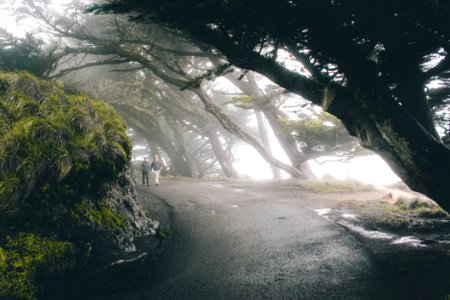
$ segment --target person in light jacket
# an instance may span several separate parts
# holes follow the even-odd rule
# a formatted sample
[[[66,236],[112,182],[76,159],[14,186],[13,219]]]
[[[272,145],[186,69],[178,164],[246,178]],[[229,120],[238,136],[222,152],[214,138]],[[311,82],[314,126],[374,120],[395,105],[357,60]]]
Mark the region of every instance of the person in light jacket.
[[[159,177],[162,167],[163,166],[161,160],[160,162],[159,157],[156,153],[153,157],[153,161],[151,163],[150,167],[153,173],[154,173],[155,181],[156,185],[159,186]]]

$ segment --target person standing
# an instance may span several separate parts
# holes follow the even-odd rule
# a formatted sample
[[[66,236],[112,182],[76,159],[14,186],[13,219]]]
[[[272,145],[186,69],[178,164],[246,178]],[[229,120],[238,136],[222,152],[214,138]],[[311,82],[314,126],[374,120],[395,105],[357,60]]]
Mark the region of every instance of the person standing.
[[[148,179],[149,172],[151,168],[151,166],[148,160],[147,161],[147,157],[144,157],[144,159],[142,163],[141,162],[142,180],[142,184],[145,185],[149,186],[149,177]]]
[[[160,160],[159,161],[159,156],[156,154],[155,154],[151,163],[150,167],[155,177],[155,182],[158,187],[159,185],[159,178],[160,172],[162,168],[162,164]]]

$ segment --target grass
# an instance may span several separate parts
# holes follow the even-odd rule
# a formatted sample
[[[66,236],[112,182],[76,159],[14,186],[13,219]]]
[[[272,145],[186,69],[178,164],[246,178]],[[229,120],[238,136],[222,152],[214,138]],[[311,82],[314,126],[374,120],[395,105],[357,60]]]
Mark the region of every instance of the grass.
[[[36,275],[39,270],[52,272],[52,265],[83,243],[82,237],[75,237],[72,242],[60,241],[55,238],[43,237],[36,233],[44,231],[46,235],[59,236],[71,236],[69,231],[84,230],[82,221],[89,219],[99,226],[110,229],[114,229],[125,226],[124,215],[107,206],[104,202],[105,190],[101,188],[109,185],[125,168],[129,161],[131,153],[131,142],[127,136],[125,123],[116,111],[108,104],[85,96],[67,93],[54,83],[41,80],[27,73],[12,73],[0,72],[0,231],[3,237],[11,236],[0,241],[0,299],[34,299],[38,288]],[[85,203],[83,199],[89,199],[89,205]]]
[[[399,198],[395,204],[399,209],[405,213],[416,216],[424,218],[441,218],[449,215],[441,208],[433,202],[429,200],[420,198],[421,197],[416,197],[412,199]]]
[[[359,182],[358,181],[350,180],[343,181],[339,180],[303,180],[299,182],[299,186],[304,189],[308,191],[319,193],[347,193],[364,192],[373,191],[373,186]]]
[[[58,185],[66,185],[81,192],[88,190],[92,180],[107,181],[123,170],[131,155],[131,143],[126,134],[125,123],[114,109],[106,103],[81,95],[67,94],[56,84],[38,79],[27,73],[10,73],[0,72],[0,162],[0,213],[18,213],[29,202],[38,203],[45,199],[57,199],[63,201],[68,198],[63,195],[47,197],[54,192],[52,188]],[[43,186],[51,187],[44,191]],[[65,192],[58,188],[57,193]]]
[[[338,206],[340,211],[349,211],[360,216],[358,220],[363,223],[365,228],[380,228],[391,232],[402,232],[406,234],[417,233],[444,232],[448,232],[448,224],[441,220],[450,218],[448,214],[432,201],[419,197],[409,199],[399,198],[395,204],[388,202],[383,199],[362,201],[347,201]]]

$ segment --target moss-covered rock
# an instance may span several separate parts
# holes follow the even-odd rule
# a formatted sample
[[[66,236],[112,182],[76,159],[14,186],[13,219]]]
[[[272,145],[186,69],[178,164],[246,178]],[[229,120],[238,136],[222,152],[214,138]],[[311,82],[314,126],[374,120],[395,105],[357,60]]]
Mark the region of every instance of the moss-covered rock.
[[[147,217],[144,210],[138,205],[130,164],[131,147],[124,122],[111,106],[101,101],[92,99],[86,96],[67,93],[54,83],[41,80],[27,73],[0,73],[0,231],[0,269],[4,271],[2,259],[15,253],[27,260],[34,261],[33,265],[38,265],[39,250],[30,256],[8,248],[14,239],[7,239],[6,235],[23,238],[25,232],[31,237],[50,237],[55,246],[70,243],[75,251],[88,244],[92,246],[91,261],[106,263],[116,255],[135,251],[134,238],[154,233],[158,224]],[[19,276],[18,271],[8,265],[8,276]],[[28,282],[34,282],[33,272],[27,272]],[[24,295],[32,290],[24,288]],[[49,261],[54,256],[48,256]]]

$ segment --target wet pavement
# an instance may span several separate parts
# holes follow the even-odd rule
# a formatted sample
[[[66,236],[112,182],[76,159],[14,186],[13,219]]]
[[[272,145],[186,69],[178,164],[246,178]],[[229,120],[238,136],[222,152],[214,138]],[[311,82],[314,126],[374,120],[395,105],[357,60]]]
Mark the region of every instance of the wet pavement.
[[[354,234],[350,228],[327,217],[328,210],[323,210],[323,201],[311,198],[310,194],[281,187],[254,186],[240,183],[182,180],[184,181],[163,181],[160,186],[138,187],[139,199],[155,218],[161,221],[162,232],[169,237],[160,242],[158,249],[138,264],[120,273],[121,278],[95,299],[444,299],[450,292],[450,264],[443,251],[431,260],[415,259],[424,254],[424,250],[405,244],[382,244],[383,239],[368,241],[360,234]],[[348,220],[354,215],[347,215]]]

